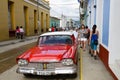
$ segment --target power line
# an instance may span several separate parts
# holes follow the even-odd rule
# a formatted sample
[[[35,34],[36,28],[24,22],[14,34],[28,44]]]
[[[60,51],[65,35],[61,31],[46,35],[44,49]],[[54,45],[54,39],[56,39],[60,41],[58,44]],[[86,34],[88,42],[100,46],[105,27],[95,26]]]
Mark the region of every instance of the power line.
[[[59,15],[59,18],[62,14],[63,15],[70,18],[79,18],[79,16],[69,16],[62,13],[57,12],[56,10],[52,9],[52,8],[51,6],[51,11]],[[60,8],[60,6],[58,5],[76,5],[78,3],[68,3],[70,4],[66,3],[68,4],[49,4],[52,6],[52,5],[56,5],[56,7]]]
[[[79,16],[66,16],[69,17],[79,18]]]
[[[50,10],[52,11],[60,15],[62,14],[52,9]]]
[[[50,3],[50,5],[75,5],[79,3],[72,3],[60,4],[56,4]]]
[[[67,17],[75,18],[79,18],[79,16],[70,16],[63,14],[65,13],[60,13],[52,9],[51,11],[59,15],[59,16],[63,15]]]

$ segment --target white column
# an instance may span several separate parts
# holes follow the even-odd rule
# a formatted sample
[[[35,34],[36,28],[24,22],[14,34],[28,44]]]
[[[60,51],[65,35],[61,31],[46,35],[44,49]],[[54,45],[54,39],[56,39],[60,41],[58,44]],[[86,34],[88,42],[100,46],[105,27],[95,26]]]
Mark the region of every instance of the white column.
[[[110,5],[110,25],[109,32],[110,30],[109,41],[109,46],[108,44],[109,48],[110,58],[109,59],[109,63],[112,70],[118,78],[120,80],[120,36],[119,38],[120,32],[120,9],[119,11],[120,5],[120,0],[111,0]]]
[[[96,13],[96,21],[97,29],[99,32],[99,41],[101,44],[102,40],[102,31],[103,19],[103,0],[97,0],[96,9],[97,10]]]

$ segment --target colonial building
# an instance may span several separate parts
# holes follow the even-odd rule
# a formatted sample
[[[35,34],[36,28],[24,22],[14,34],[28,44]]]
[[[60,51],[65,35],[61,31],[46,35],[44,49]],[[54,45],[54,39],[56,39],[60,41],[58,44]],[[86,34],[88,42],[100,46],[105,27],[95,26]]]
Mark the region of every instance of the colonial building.
[[[51,15],[50,20],[50,27],[53,27],[51,26],[56,27],[60,27],[60,19],[56,17],[52,17]]]
[[[103,62],[105,66],[110,72],[111,74],[114,78],[114,80],[120,80],[120,46],[119,48],[120,44],[120,36],[119,38],[120,29],[119,24],[120,26],[120,10],[117,9],[120,7],[120,0],[88,0],[87,15],[88,15],[87,20],[87,25],[92,28],[92,27],[95,23],[97,26],[98,31],[99,29],[99,43],[100,43],[98,48],[98,52],[99,56]]]
[[[68,26],[66,26],[67,22],[67,17],[66,16],[62,14],[61,17],[60,23],[60,27],[64,28]]]
[[[0,11],[1,9],[0,14],[0,41],[7,40],[11,37],[14,37],[15,36],[15,32],[16,26],[23,26],[24,30],[25,30],[25,34],[26,36],[35,35],[37,31],[40,35],[40,33],[48,31],[50,22],[49,18],[50,12],[49,13],[50,8],[49,6],[49,2],[48,2],[45,0],[0,0]]]

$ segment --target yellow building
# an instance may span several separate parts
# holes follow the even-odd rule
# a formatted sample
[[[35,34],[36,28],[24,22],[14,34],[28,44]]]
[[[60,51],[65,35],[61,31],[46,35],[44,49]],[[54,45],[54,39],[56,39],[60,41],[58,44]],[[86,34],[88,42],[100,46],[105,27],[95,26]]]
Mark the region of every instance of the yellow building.
[[[7,40],[11,37],[15,37],[15,34],[16,26],[23,26],[23,27],[25,31],[25,35],[28,36],[35,35],[37,31],[39,34],[47,31],[48,31],[50,22],[49,23],[50,19],[49,18],[50,14],[49,10],[50,10],[49,4],[50,3],[45,0],[0,0],[0,11],[1,9],[0,14],[0,41]]]

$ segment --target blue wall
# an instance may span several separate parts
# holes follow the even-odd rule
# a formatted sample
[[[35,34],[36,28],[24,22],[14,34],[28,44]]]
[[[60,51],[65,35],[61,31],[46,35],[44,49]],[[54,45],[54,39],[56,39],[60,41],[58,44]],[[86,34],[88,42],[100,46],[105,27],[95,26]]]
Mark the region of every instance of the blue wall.
[[[103,11],[103,28],[102,39],[102,43],[108,47],[108,43],[109,35],[109,23],[110,9],[110,0],[104,0]]]

